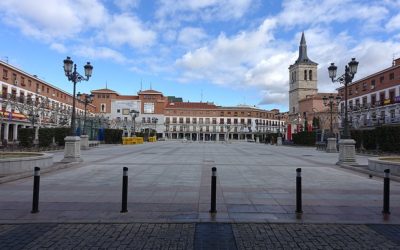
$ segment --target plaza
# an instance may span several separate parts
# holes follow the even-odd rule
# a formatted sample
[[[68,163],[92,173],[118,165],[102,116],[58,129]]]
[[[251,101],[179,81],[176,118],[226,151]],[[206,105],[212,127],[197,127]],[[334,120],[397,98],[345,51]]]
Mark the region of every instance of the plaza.
[[[387,248],[399,246],[398,237],[400,230],[400,183],[391,181],[391,214],[387,219],[382,216],[383,182],[382,178],[346,169],[336,165],[337,153],[325,153],[310,147],[279,146],[244,142],[195,142],[165,141],[135,145],[105,145],[81,152],[84,162],[63,164],[65,168],[41,174],[39,213],[31,214],[33,177],[30,177],[0,184],[0,236],[2,248],[29,247],[132,247],[137,249],[170,247],[175,249],[207,249],[206,245],[243,249],[247,246],[258,247],[263,246],[297,248],[317,247],[362,248]],[[297,217],[295,211],[296,200],[295,195],[296,168],[302,168],[303,192],[303,216]],[[129,167],[128,213],[121,213],[122,167]],[[217,214],[210,214],[211,167],[217,167]],[[59,167],[63,152],[54,152],[55,167]],[[368,157],[357,155],[357,163],[366,166]]]
[[[383,223],[382,208],[383,179],[378,177],[371,178],[366,174],[345,169],[335,165],[338,154],[328,154],[309,147],[279,147],[272,145],[242,142],[227,143],[166,141],[139,145],[110,146],[106,145],[82,152],[83,163],[70,164],[70,167],[42,174],[41,178],[39,214],[30,214],[32,195],[32,177],[1,184],[0,195],[1,222],[63,222],[75,221],[98,222],[239,222],[314,222],[337,223]],[[391,215],[387,223],[400,223],[400,183],[391,181]],[[295,217],[295,190],[296,168],[302,168],[303,198],[303,215],[300,220]],[[128,199],[128,213],[120,213],[121,201],[122,167],[128,167],[129,184]],[[213,216],[208,212],[210,208],[211,167],[217,167],[217,213]],[[61,164],[62,152],[55,152],[54,159],[56,166]],[[367,165],[367,156],[357,156],[357,162],[361,165]]]

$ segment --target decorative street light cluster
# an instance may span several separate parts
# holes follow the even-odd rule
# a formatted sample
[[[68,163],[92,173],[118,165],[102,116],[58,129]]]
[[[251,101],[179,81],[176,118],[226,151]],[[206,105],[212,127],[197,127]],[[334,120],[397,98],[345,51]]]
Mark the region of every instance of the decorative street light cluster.
[[[135,137],[136,135],[136,122],[135,120],[138,115],[139,115],[139,112],[135,110],[132,110],[128,113],[130,113],[133,126],[132,128],[131,126],[131,136]]]
[[[335,66],[333,62],[328,68],[329,74],[329,76],[332,80],[332,82],[338,82],[342,84],[344,84],[345,88],[344,90],[345,94],[344,103],[345,101],[345,112],[343,138],[345,139],[349,139],[350,137],[350,132],[348,126],[348,112],[347,108],[348,102],[348,92],[347,88],[349,83],[351,83],[354,77],[357,72],[357,70],[359,62],[354,59],[356,58],[352,58],[352,60],[345,67],[345,72],[344,74],[337,78],[336,79],[337,70],[337,66]]]
[[[92,75],[93,66],[88,61],[87,63],[84,67],[85,73],[85,77],[81,75],[77,72],[77,68],[76,64],[74,64],[70,57],[68,57],[63,61],[64,63],[64,68],[65,74],[67,77],[69,81],[73,82],[73,103],[72,107],[71,128],[71,135],[74,136],[76,135],[76,127],[75,120],[76,114],[75,105],[75,101],[76,83],[79,82],[84,81],[88,81],[89,79]]]
[[[338,82],[344,85],[344,91],[345,93],[344,98],[345,108],[344,129],[343,134],[339,143],[339,160],[337,164],[356,164],[355,155],[355,141],[351,138],[349,129],[348,118],[348,84],[351,83],[357,71],[358,65],[360,63],[353,58],[345,67],[345,73],[336,79],[337,68],[333,63],[328,67],[329,75],[333,82]],[[329,138],[328,143],[329,145]]]
[[[94,98],[94,94],[82,94],[79,92],[78,92],[77,96],[80,100],[83,95],[83,100],[81,100],[84,104],[84,116],[83,131],[82,135],[86,135],[86,123],[87,105],[91,103],[92,103]]]
[[[334,106],[338,106],[341,100],[341,98],[340,96],[336,96],[336,98],[331,94],[329,97],[324,96],[323,99],[323,103],[325,106],[329,106],[330,110],[330,133],[329,137],[334,137],[333,128],[333,110]],[[336,99],[336,103],[335,100],[335,98]]]

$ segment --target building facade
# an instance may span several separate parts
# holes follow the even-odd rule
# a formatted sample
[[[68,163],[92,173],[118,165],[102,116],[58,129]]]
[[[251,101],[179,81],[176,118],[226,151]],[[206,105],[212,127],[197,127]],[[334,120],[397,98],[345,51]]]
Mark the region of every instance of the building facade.
[[[0,118],[1,124],[0,143],[6,143],[18,140],[18,129],[28,127],[32,128],[47,127],[67,126],[70,122],[72,106],[72,95],[50,84],[36,76],[23,71],[5,62],[0,61],[1,107]],[[83,101],[77,99],[76,103],[78,122],[84,122],[79,118],[84,116],[84,110],[85,106]],[[87,104],[88,116],[93,115],[95,111],[95,106]]]
[[[392,61],[392,66],[353,82],[348,85],[348,108],[349,122],[351,126],[356,129],[370,129],[376,127],[376,126],[400,124],[400,58]],[[342,87],[337,90],[343,101],[340,104],[340,108],[341,120],[344,121],[344,87]],[[342,122],[339,127],[343,127]]]

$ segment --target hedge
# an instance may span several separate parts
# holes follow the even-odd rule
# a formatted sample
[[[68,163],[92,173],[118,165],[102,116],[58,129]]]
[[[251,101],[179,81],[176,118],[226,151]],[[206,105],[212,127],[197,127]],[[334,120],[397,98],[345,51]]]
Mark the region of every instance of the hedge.
[[[53,134],[55,138],[56,143],[60,146],[64,146],[65,144],[64,138],[67,136],[69,136],[71,133],[71,128],[66,128],[60,127],[62,128],[53,128],[54,132]]]
[[[117,129],[104,129],[104,140],[105,144],[121,144],[122,142],[122,140],[123,130]]]
[[[304,145],[311,146],[315,145],[316,137],[316,136],[315,132],[302,131],[295,134],[293,134],[293,143],[297,145]]]
[[[35,135],[35,130],[31,128],[19,128],[18,131],[18,138],[19,142],[22,147],[32,147]]]
[[[54,134],[54,128],[41,128],[40,127],[38,136],[39,138],[39,146],[42,147],[47,147],[51,145],[53,140]]]
[[[400,152],[400,126],[381,126],[383,127],[378,127],[372,130],[351,130],[351,136],[356,142],[356,148],[358,149],[375,150],[379,150],[387,152]]]

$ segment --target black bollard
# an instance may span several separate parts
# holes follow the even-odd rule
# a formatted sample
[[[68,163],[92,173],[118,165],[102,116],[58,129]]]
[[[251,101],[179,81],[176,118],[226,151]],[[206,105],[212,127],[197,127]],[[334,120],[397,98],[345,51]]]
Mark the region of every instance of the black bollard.
[[[211,186],[211,208],[209,212],[212,213],[217,213],[216,206],[216,191],[217,175],[217,171],[216,167],[213,167],[212,169]]]
[[[38,206],[39,208],[39,197],[40,179],[40,169],[39,167],[35,167],[34,170],[34,178],[33,191],[33,195],[32,208],[31,213],[38,213],[39,211]]]
[[[390,214],[390,176],[390,169],[385,169],[384,172],[384,184],[383,203],[383,209],[382,213],[387,215]]]
[[[128,186],[128,169],[129,168],[125,167],[123,169],[123,175],[122,192],[122,204],[121,213],[125,213],[128,212],[127,208],[127,204]]]
[[[296,171],[296,213],[299,214],[303,213],[302,208],[302,192],[301,187],[302,189],[301,178],[301,168],[297,168]]]

